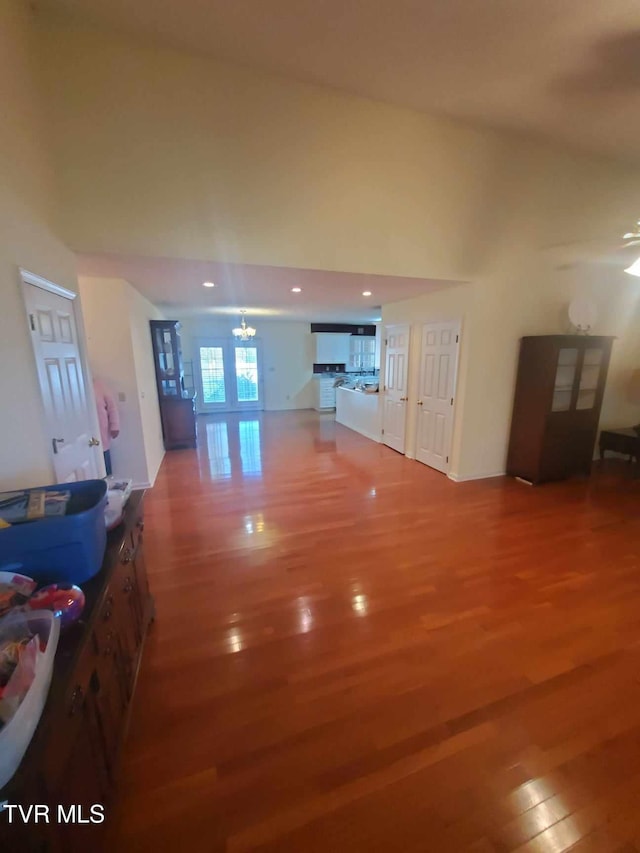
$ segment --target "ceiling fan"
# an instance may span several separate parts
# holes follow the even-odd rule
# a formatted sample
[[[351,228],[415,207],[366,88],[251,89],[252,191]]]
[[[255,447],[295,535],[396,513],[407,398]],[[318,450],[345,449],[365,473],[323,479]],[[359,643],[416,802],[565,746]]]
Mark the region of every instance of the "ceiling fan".
[[[607,262],[618,265],[627,264],[630,259],[626,257],[626,250],[630,249],[635,246],[640,246],[640,220],[638,220],[633,227],[617,240],[613,236],[609,239],[595,238],[577,242],[558,244],[544,247],[543,251],[557,257],[559,263],[556,269],[568,269],[582,261],[596,261]],[[624,271],[632,275],[640,276],[640,256],[625,267]]]
[[[624,234],[622,239],[626,242],[623,244],[625,248],[640,244],[640,220],[638,220],[635,225],[635,229]],[[638,257],[631,265],[624,269],[624,272],[629,273],[628,274],[640,277],[640,257]]]
[[[640,244],[640,219],[635,224],[635,228],[632,230],[624,234],[622,239],[625,241],[624,246],[631,246]]]

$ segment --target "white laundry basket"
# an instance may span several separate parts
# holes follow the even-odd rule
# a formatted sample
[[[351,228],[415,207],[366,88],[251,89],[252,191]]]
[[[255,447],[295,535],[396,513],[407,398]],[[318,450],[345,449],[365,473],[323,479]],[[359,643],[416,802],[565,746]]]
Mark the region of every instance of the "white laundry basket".
[[[34,680],[13,717],[0,731],[0,791],[15,773],[29,744],[37,726],[46,702],[52,675],[54,659],[59,637],[60,621],[50,610],[35,610],[28,612],[12,612],[0,620],[0,642],[14,635],[17,629],[26,622],[31,633],[39,636],[41,643],[46,643],[46,649],[37,656]]]

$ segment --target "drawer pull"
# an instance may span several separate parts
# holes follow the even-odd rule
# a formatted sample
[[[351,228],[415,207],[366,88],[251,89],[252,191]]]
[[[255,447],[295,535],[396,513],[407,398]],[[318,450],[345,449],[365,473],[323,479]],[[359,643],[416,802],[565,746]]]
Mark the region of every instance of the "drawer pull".
[[[136,524],[141,533],[143,530],[144,532],[144,520],[140,519],[139,519]]]
[[[112,617],[113,604],[114,600],[112,595],[109,595],[106,600],[104,609],[103,614],[103,620],[107,621]]]
[[[133,588],[133,583],[131,578],[127,576],[125,579],[123,590],[126,594],[127,593],[131,592]]]
[[[83,692],[82,687],[78,685],[75,688],[72,694],[69,710],[69,716],[74,716],[79,709],[82,703],[83,696]]]
[[[130,548],[125,548],[122,554],[122,558],[121,562],[126,564],[131,562],[133,560],[135,552]]]
[[[105,638],[106,644],[104,651],[104,656],[110,656],[113,652],[113,648],[112,643],[114,635],[112,631],[108,631]]]

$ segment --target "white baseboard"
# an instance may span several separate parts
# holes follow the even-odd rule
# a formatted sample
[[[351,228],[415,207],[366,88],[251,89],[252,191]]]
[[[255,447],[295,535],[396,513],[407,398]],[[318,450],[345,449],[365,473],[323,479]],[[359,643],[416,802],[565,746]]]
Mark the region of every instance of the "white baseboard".
[[[132,485],[132,490],[147,489],[152,488],[153,484],[149,482],[134,482]]]
[[[447,477],[455,483],[477,480],[493,478],[504,476],[507,474],[504,470],[500,472],[488,473],[482,474],[461,476],[454,473],[447,474]]]
[[[359,434],[368,439],[378,443],[382,443],[382,436],[371,433],[354,428],[340,421],[336,420],[336,423],[348,429]]]

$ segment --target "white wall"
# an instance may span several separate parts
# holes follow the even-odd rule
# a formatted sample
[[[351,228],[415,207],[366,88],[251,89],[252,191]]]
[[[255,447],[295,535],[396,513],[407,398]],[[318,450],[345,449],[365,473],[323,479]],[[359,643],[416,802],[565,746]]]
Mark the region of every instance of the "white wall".
[[[513,271],[512,276],[485,280],[474,285],[459,286],[420,297],[383,306],[383,323],[411,323],[413,328],[409,381],[409,398],[416,400],[419,375],[420,327],[421,323],[461,317],[463,324],[452,453],[451,474],[463,479],[505,472],[505,467],[520,336],[533,334],[557,334],[570,332],[567,314],[568,303],[576,296],[586,297],[597,306],[599,318],[593,333],[616,336],[601,417],[602,427],[627,427],[640,419],[640,407],[631,405],[626,398],[626,385],[632,370],[640,365],[640,281],[611,267],[585,263],[560,271],[543,258],[532,256],[525,268]],[[411,456],[414,452],[416,436],[414,412],[410,407],[406,444]]]
[[[282,266],[465,280],[483,275],[496,266],[496,255],[507,242],[535,246],[620,234],[637,218],[640,171],[593,157],[575,155],[521,139],[225,63],[50,19],[43,15],[40,28],[43,82],[49,101],[50,137],[61,185],[60,220],[70,244],[80,250],[237,261]]]
[[[27,5],[9,0],[0,0],[0,101],[2,112],[0,125],[0,357],[2,364],[0,375],[0,397],[3,401],[0,423],[0,489],[31,486],[53,482],[54,474],[50,451],[50,436],[46,435],[43,419],[43,410],[24,305],[19,285],[18,266],[24,267],[75,292],[77,288],[74,257],[65,247],[52,228],[52,173],[43,144],[47,135],[34,82],[31,60],[34,54]]]
[[[434,293],[405,306],[385,306],[385,321],[443,314],[464,317],[464,334],[454,447],[454,474],[473,477],[504,470],[518,339],[523,334],[558,330],[560,312],[574,293],[593,292],[602,308],[598,330],[618,334],[603,422],[627,421],[620,388],[638,353],[625,323],[637,314],[636,284],[610,272],[555,268],[545,246],[610,237],[612,245],[638,216],[640,169],[494,131],[481,129],[236,66],[65,23],[43,15],[39,31],[43,86],[47,96],[50,137],[60,183],[60,223],[68,242],[81,250],[198,258],[470,281],[469,285]],[[268,406],[311,405],[304,369],[285,355],[293,345],[283,339],[267,359]]]
[[[313,343],[308,323],[278,321],[260,318],[249,318],[249,323],[257,328],[257,336],[262,342],[265,410],[279,410],[313,408],[312,368],[313,364]],[[238,318],[230,316],[224,320],[206,318],[182,318],[182,339],[184,356],[197,364],[196,339],[200,337],[214,336],[231,337],[231,330],[238,322]]]
[[[79,282],[82,301],[88,353],[93,375],[101,377],[108,385],[116,397],[124,395],[124,400],[118,399],[121,428],[119,437],[112,442],[111,449],[114,476],[132,478],[136,486],[152,485],[164,453],[163,449],[148,319],[160,319],[162,315],[124,280],[80,277]]]
[[[125,291],[129,308],[129,324],[138,397],[143,442],[145,454],[147,475],[146,482],[153,484],[165,453],[163,440],[149,321],[165,319],[163,313],[142,296],[132,286],[126,286]]]

